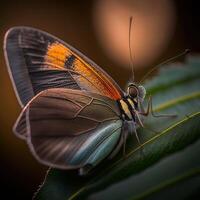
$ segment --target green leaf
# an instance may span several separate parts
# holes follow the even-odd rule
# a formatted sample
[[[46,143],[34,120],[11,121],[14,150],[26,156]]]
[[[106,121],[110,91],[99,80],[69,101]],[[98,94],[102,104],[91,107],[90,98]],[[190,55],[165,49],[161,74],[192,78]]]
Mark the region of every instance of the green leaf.
[[[189,57],[185,65],[177,64],[166,66],[161,69],[156,77],[145,83],[148,95],[152,94],[154,113],[177,114],[177,118],[157,118],[150,116],[144,119],[145,127],[138,130],[140,139],[143,145],[138,146],[136,139],[129,137],[127,144],[126,154],[125,158],[120,152],[113,160],[105,161],[95,169],[88,176],[80,177],[75,171],[66,171],[50,169],[47,174],[44,182],[35,196],[35,199],[53,200],[72,199],[154,199],[168,199],[173,196],[176,199],[190,198],[197,194],[200,187],[200,162],[198,158],[200,150],[200,122],[200,58],[196,57]]]
[[[200,139],[198,142],[191,146],[162,160],[156,164],[140,173],[129,178],[119,183],[109,187],[101,192],[95,194],[91,196],[91,199],[99,200],[100,199],[112,199],[114,192],[115,196],[114,200],[129,199],[135,200],[144,199],[165,199],[167,200],[171,198],[176,200],[183,199],[190,196],[200,189],[200,169],[196,167],[200,165],[199,154],[198,154],[200,146]]]

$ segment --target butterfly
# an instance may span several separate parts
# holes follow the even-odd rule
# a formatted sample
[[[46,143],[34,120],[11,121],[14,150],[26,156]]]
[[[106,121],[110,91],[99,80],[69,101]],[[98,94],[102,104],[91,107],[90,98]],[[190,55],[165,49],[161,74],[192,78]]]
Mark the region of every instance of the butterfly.
[[[146,93],[145,88],[141,85],[130,83],[125,93],[117,84],[105,71],[77,50],[61,40],[47,33],[37,29],[28,27],[13,27],[6,32],[4,43],[4,51],[10,77],[22,110],[13,128],[15,134],[22,139],[26,141],[34,157],[40,162],[48,166],[60,169],[78,169],[82,175],[96,166],[103,160],[107,158],[113,158],[125,144],[128,136],[134,133],[139,143],[139,140],[136,129],[138,125],[143,126],[141,118],[151,112],[151,105],[150,100],[146,111],[144,111],[142,104]]]

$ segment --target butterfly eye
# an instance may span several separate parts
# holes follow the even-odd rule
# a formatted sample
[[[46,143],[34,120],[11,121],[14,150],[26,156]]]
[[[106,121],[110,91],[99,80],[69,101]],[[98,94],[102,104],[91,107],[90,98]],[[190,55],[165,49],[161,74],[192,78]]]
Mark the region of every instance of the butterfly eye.
[[[133,98],[137,97],[138,95],[138,89],[134,86],[130,86],[128,89],[128,95]]]

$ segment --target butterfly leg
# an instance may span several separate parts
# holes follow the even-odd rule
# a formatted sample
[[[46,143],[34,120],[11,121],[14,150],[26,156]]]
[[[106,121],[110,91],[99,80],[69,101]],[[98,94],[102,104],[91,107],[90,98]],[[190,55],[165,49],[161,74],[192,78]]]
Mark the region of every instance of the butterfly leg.
[[[127,125],[128,131],[127,131],[124,139],[126,140],[129,133],[130,134],[132,135],[135,134],[136,139],[140,147],[142,144],[140,140],[137,132],[136,125],[134,121],[127,121]],[[123,152],[125,156],[125,144],[127,143],[124,143],[124,145]]]
[[[134,132],[138,143],[141,147],[141,144],[137,131],[136,127],[134,130]]]
[[[144,127],[144,125],[140,119],[139,114],[144,116],[148,116],[150,114],[154,117],[158,118],[161,117],[175,117],[178,115],[162,114],[156,115],[153,111],[152,101],[152,97],[150,96],[149,95],[148,104],[147,102],[147,107],[146,112],[142,104],[140,104],[140,105],[142,112],[137,112],[136,110],[135,114],[136,112],[136,116],[141,127],[143,127],[143,128],[155,133],[158,134],[159,132],[150,128],[145,125]]]
[[[136,138],[139,145],[141,145],[141,144],[137,131],[135,122],[131,121],[130,123],[131,123],[129,127],[130,127],[130,132],[129,130],[130,134],[133,134],[134,133]],[[138,123],[142,126],[143,126],[143,122],[142,124],[141,120],[139,120],[140,122]]]
[[[141,113],[135,110],[135,116],[136,116],[138,123],[142,128],[146,129],[152,132],[154,132],[154,133],[159,133],[156,131],[148,127],[146,125],[143,124],[143,122],[141,121],[139,114],[141,114]],[[149,109],[149,108],[147,110]],[[148,106],[149,107],[149,106]]]
[[[144,152],[143,149],[144,151],[143,146],[139,138],[136,127],[135,125],[131,126],[133,127],[133,129],[132,133],[134,133],[136,138],[139,145],[141,155],[144,156]]]
[[[177,115],[173,114],[155,114],[153,111],[152,98],[153,97],[149,96],[147,107],[147,110],[143,112],[140,112],[138,113],[144,116],[148,116],[150,114],[154,117],[158,118],[161,117],[177,117]]]
[[[139,112],[135,110],[135,115],[139,124],[142,128],[146,129],[157,134],[158,132],[159,134],[159,132],[152,129],[143,124],[143,123],[140,118],[139,114],[146,116],[150,115],[148,114],[151,113],[150,110],[151,106],[150,105],[150,98],[148,101],[147,111],[145,111],[143,106],[144,105],[140,104],[142,112]]]

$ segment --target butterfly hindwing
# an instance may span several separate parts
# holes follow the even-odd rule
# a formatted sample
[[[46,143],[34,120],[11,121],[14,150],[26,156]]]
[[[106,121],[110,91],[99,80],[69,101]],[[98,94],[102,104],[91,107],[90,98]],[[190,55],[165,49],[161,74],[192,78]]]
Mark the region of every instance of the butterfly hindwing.
[[[31,98],[40,92],[49,88],[67,88],[81,90],[85,90],[106,96],[116,100],[120,98],[123,93],[119,87],[111,77],[93,62],[82,54],[77,50],[59,39],[45,32],[33,28],[25,27],[15,27],[7,31],[4,42],[4,50],[9,70],[19,101],[22,106],[26,105]]]
[[[118,143],[120,139],[122,126],[122,121],[120,118],[120,113],[116,101],[113,100],[107,97],[92,93],[85,92],[78,90],[55,88],[41,92],[24,108],[23,112],[20,116],[15,127],[17,131],[22,130],[24,138],[26,138],[31,149],[36,158],[41,162],[47,165],[63,169],[78,168],[88,165],[94,166],[110,154]],[[26,124],[26,129],[19,127]],[[26,130],[26,136],[24,136],[24,130]]]

